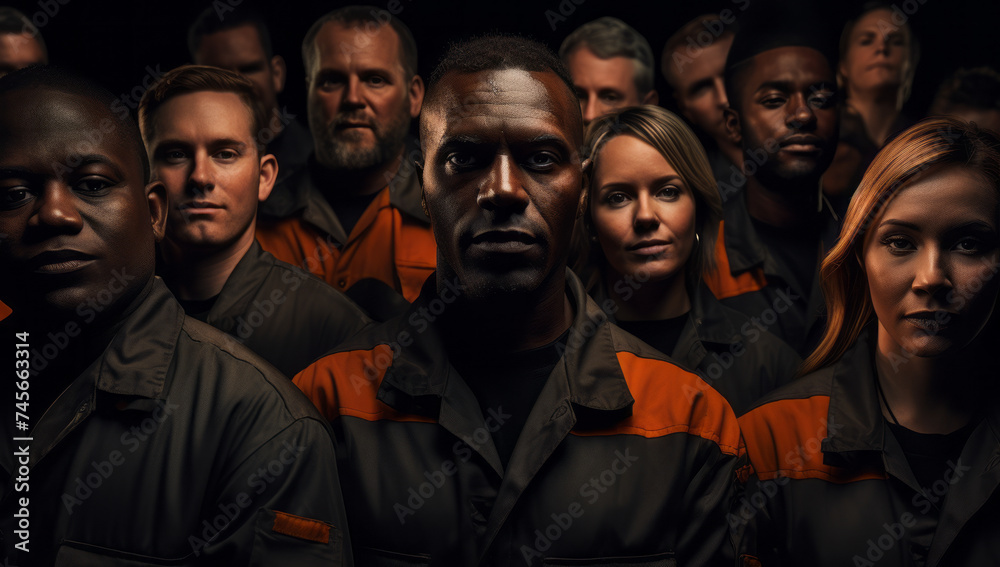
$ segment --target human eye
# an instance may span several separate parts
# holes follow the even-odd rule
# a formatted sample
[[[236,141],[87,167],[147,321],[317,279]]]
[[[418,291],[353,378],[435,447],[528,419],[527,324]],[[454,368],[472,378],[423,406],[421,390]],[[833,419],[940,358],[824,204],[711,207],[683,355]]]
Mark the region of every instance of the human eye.
[[[323,75],[318,78],[316,83],[318,90],[331,91],[339,88],[343,85],[344,81],[343,76],[332,74],[326,74],[328,75]]]
[[[239,155],[236,151],[229,149],[224,149],[216,152],[215,157],[221,160],[226,161],[231,161],[237,158]]]
[[[475,166],[476,162],[475,158],[471,152],[458,151],[449,153],[446,157],[446,162],[454,168],[458,170],[464,170]]]
[[[164,151],[160,154],[165,162],[173,164],[181,162],[188,156],[184,151],[177,149],[169,149]]]
[[[600,98],[605,102],[614,104],[620,102],[623,97],[619,93],[613,92],[603,92]]]
[[[629,198],[628,195],[623,192],[619,191],[614,191],[607,194],[604,199],[605,203],[612,206],[612,207],[621,206],[628,202]]]
[[[538,170],[550,170],[557,162],[557,156],[548,151],[534,152],[527,158],[526,165],[531,168]]]
[[[380,87],[385,85],[388,83],[384,77],[377,75],[373,75],[365,79],[369,84],[376,87]]]
[[[86,177],[77,181],[73,189],[82,193],[94,195],[99,194],[105,190],[115,185],[116,184],[102,177]]]
[[[678,186],[672,184],[663,187],[658,191],[656,195],[658,199],[669,201],[673,201],[679,198],[682,192]]]
[[[760,104],[767,108],[778,108],[784,105],[787,100],[785,96],[774,93],[763,96],[760,100]]]
[[[901,235],[888,235],[881,240],[882,244],[887,248],[890,253],[897,254],[902,254],[913,250],[916,248],[909,239]]]
[[[809,98],[810,104],[818,108],[827,108],[836,103],[836,97],[835,93],[828,91],[815,91]]]
[[[7,210],[16,208],[27,202],[31,196],[31,192],[29,188],[23,185],[17,185],[0,189],[0,210]]]

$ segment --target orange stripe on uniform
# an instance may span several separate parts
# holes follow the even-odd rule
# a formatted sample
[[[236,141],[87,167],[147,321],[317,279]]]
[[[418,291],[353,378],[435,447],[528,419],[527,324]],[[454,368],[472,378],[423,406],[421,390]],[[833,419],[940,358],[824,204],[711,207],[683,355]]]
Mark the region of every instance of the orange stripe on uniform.
[[[711,272],[704,275],[704,281],[717,299],[724,299],[763,289],[767,284],[766,277],[761,269],[754,269],[734,276],[731,271],[724,240],[724,223],[720,222],[718,236],[714,252],[715,267]]]
[[[393,354],[390,346],[381,343],[370,350],[360,350],[335,353],[321,358],[296,375],[293,381],[307,396],[326,419],[332,421],[340,416],[354,416],[370,421],[382,420],[423,422],[434,423],[432,419],[401,413],[375,398],[384,376],[393,361]]]
[[[627,434],[641,435],[648,438],[659,437],[675,433],[685,433],[713,441],[725,453],[733,455],[743,455],[744,449],[736,416],[724,398],[699,377],[669,362],[641,357],[629,352],[618,352],[617,357],[634,400],[633,415],[610,429],[572,433],[580,436]]]
[[[751,463],[758,477],[764,481],[782,476],[797,479],[819,479],[837,483],[845,483],[863,480],[888,478],[881,469],[854,471],[824,464],[821,443],[829,434],[827,425],[829,402],[829,396],[819,395],[803,399],[789,399],[770,402],[751,411],[741,417],[739,421],[746,443]]]
[[[275,511],[275,518],[272,531],[305,540],[325,544],[329,543],[331,527],[330,525],[322,521],[301,517],[289,514],[283,512]]]

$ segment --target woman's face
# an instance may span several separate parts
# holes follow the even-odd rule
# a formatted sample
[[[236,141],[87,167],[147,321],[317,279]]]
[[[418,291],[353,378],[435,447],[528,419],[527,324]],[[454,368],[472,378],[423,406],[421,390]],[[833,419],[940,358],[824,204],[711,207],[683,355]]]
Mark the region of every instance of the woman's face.
[[[639,276],[640,281],[659,281],[681,274],[694,246],[696,228],[694,196],[691,189],[660,153],[653,147],[630,135],[619,135],[606,142],[596,158],[590,211],[598,240],[611,268],[621,276]]]
[[[893,13],[886,9],[876,9],[862,16],[853,27],[849,37],[846,52],[840,66],[841,73],[853,89],[861,91],[889,87],[899,88],[910,66],[910,31],[905,25],[901,27],[893,24]]]
[[[997,190],[970,169],[955,166],[937,171],[900,190],[887,204],[864,244],[863,258],[872,300],[879,323],[879,346],[882,351],[900,352],[900,348],[910,354],[925,357],[953,353],[967,346],[980,332],[990,317],[1000,288],[1000,235],[998,231],[1000,204]]]

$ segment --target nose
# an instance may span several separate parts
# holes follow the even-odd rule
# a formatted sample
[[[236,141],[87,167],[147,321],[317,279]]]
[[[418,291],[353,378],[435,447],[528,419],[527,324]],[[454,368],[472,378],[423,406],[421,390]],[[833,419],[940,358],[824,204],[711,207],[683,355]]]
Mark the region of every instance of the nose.
[[[83,225],[83,219],[77,207],[77,198],[69,187],[60,181],[49,184],[43,190],[40,198],[36,203],[36,211],[33,217],[33,224],[38,227],[51,229],[62,233],[74,234],[80,231]]]
[[[655,230],[659,225],[659,220],[656,215],[654,204],[651,197],[645,190],[639,193],[636,204],[634,220],[633,224],[635,232],[640,233]]]
[[[501,153],[495,160],[480,186],[477,198],[477,205],[483,209],[495,213],[509,214],[523,211],[528,201],[528,196],[524,189],[523,182],[519,175],[520,171],[511,156]]]
[[[187,188],[189,193],[196,196],[202,196],[214,188],[213,175],[209,157],[206,152],[200,151],[195,154],[192,164],[192,168],[188,180]]]
[[[915,292],[922,294],[934,295],[952,287],[946,257],[937,247],[928,246],[915,258],[916,264],[912,287]]]
[[[728,100],[725,89],[724,82],[722,77],[715,77],[713,84],[718,108],[726,108],[728,105]]]
[[[810,105],[808,99],[808,95],[804,93],[800,93],[794,96],[792,111],[788,115],[786,120],[789,127],[794,130],[807,131],[814,129],[816,122],[816,116],[814,110]]]
[[[365,106],[364,98],[361,95],[361,82],[359,76],[352,76],[347,79],[347,84],[344,90],[343,95],[342,105],[350,109],[354,109]]]
[[[583,114],[585,127],[587,125],[592,121],[601,116],[601,110],[599,102],[595,93],[590,93],[585,100],[581,98],[581,110]]]

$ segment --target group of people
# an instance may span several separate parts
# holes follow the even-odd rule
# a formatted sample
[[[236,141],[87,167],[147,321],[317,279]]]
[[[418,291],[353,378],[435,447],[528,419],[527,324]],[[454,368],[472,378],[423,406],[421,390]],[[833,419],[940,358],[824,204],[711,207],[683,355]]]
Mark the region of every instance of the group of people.
[[[134,117],[92,80],[49,65],[39,31],[18,13],[1,7],[0,122],[0,340],[11,379],[0,447],[0,554],[10,565],[989,565],[1000,553],[1000,407],[992,349],[1000,339],[995,309],[1000,286],[1000,136],[996,72],[963,69],[943,87],[929,118],[916,122],[901,115],[919,56],[916,38],[885,4],[871,4],[845,26],[839,42],[809,11],[780,16],[763,4],[740,16],[708,14],[687,23],[665,43],[659,68],[673,90],[677,114],[658,106],[652,48],[618,18],[600,18],[569,33],[557,54],[537,41],[503,33],[453,43],[426,81],[417,72],[417,42],[403,21],[372,5],[339,8],[318,19],[303,38],[309,128],[285,118],[278,106],[287,71],[260,16],[240,8],[221,19],[210,6],[190,27],[190,64],[170,70],[145,92]],[[707,31],[711,39],[692,52],[690,38]]]

